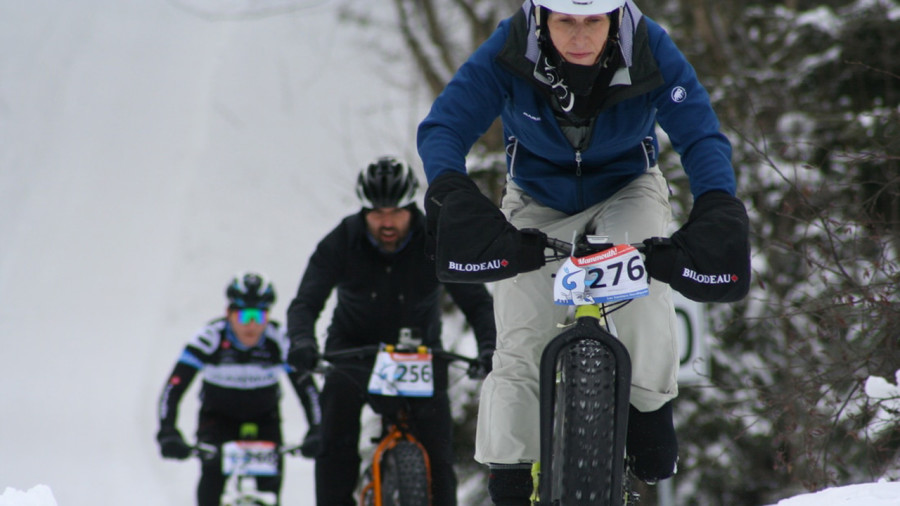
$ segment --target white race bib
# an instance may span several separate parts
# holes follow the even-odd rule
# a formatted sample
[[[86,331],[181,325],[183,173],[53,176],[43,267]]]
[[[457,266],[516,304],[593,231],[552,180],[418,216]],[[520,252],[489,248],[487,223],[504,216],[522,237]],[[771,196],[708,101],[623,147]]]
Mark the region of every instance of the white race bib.
[[[278,456],[276,443],[268,441],[231,441],[222,444],[222,471],[225,476],[237,473],[252,476],[278,476]]]
[[[419,353],[412,353],[392,351],[388,348],[378,351],[367,390],[371,393],[388,396],[411,397],[432,397],[434,392],[432,355],[429,349]]]
[[[597,304],[637,298],[649,295],[649,281],[642,257],[634,247],[626,244],[620,244],[606,250],[583,257],[569,257],[561,266],[557,272],[554,284],[554,300],[558,305],[578,305]]]

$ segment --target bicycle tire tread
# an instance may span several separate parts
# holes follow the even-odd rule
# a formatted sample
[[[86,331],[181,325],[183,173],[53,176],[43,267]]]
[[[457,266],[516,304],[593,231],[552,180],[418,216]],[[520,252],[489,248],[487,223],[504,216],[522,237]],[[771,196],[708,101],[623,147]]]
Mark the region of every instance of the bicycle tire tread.
[[[382,505],[387,506],[430,506],[429,478],[423,453],[417,445],[409,441],[401,440],[392,448],[386,451],[382,458]]]
[[[555,497],[565,497],[565,505],[592,505],[613,503],[612,478],[615,471],[613,454],[616,435],[615,410],[616,363],[614,354],[600,342],[590,339],[583,339],[574,342],[559,355],[557,365],[558,376],[554,426],[554,466],[552,479],[554,483]]]

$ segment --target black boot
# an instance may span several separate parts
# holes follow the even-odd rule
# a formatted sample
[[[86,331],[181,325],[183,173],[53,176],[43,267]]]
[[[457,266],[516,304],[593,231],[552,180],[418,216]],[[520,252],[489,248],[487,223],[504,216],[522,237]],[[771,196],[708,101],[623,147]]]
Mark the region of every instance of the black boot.
[[[488,488],[491,499],[495,506],[530,506],[530,499],[533,489],[530,465],[503,465],[491,464]]]
[[[673,415],[672,402],[669,401],[656,411],[648,412],[641,412],[630,406],[626,448],[629,466],[634,475],[639,479],[649,484],[654,484],[660,480],[668,478],[675,474],[678,451],[678,445],[673,423]]]

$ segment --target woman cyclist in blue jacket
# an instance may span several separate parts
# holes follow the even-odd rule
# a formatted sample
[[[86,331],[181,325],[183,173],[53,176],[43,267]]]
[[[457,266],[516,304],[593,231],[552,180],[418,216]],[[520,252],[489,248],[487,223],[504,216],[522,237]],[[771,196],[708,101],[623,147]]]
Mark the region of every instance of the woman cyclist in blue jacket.
[[[646,258],[650,276],[665,283],[651,283],[650,296],[638,299],[612,316],[616,330],[632,357],[633,376],[627,448],[631,469],[638,478],[651,483],[674,474],[678,447],[672,421],[672,401],[677,395],[678,356],[675,334],[676,322],[669,284],[698,300],[735,300],[744,296],[749,278],[746,210],[737,198],[730,143],[722,133],[708,96],[691,66],[664,30],[629,0],[526,0],[521,10],[503,22],[458,70],[418,128],[418,149],[430,184],[425,204],[431,233],[437,236],[438,270],[464,265],[494,267],[498,272],[467,278],[465,273],[445,272],[445,277],[466,280],[498,280],[494,293],[498,337],[492,372],[484,383],[481,398],[475,459],[491,466],[490,492],[495,505],[529,505],[531,463],[539,459],[538,366],[543,348],[565,320],[566,308],[552,305],[552,276],[558,264],[545,265],[542,235],[569,241],[574,231],[606,235],[614,244],[668,236],[671,217],[668,186],[657,164],[659,144],[656,126],[661,126],[681,158],[695,201],[688,224]],[[465,160],[470,148],[499,116],[507,143],[507,183],[501,205],[502,218],[467,176]],[[708,287],[676,267],[695,251],[706,251],[704,240],[736,254],[734,274],[732,286]],[[476,249],[481,256],[499,243],[511,244],[504,262],[465,262],[466,253]],[[515,233],[505,242],[511,224]]]

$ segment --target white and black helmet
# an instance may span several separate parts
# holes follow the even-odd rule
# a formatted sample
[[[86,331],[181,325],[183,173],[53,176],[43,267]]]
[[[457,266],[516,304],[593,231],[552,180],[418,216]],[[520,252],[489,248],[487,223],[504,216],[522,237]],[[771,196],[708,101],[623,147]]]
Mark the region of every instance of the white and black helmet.
[[[532,10],[535,22],[536,34],[539,44],[544,51],[551,52],[547,22],[551,11],[563,14],[574,15],[592,15],[607,14],[611,16],[613,20],[608,37],[612,39],[618,39],[619,30],[622,18],[622,14],[627,0],[532,0]]]
[[[609,13],[624,6],[626,2],[625,0],[531,0],[535,8],[543,7],[548,10],[560,13],[574,15],[585,15],[604,14]]]
[[[253,272],[244,272],[238,274],[232,278],[226,288],[226,296],[229,302],[229,308],[255,308],[268,310],[270,306],[276,301],[276,295],[272,284],[265,275]]]
[[[371,163],[360,172],[357,183],[356,192],[364,208],[372,209],[390,207],[404,207],[415,202],[416,194],[419,184],[411,168],[406,164],[391,156],[384,156]]]

